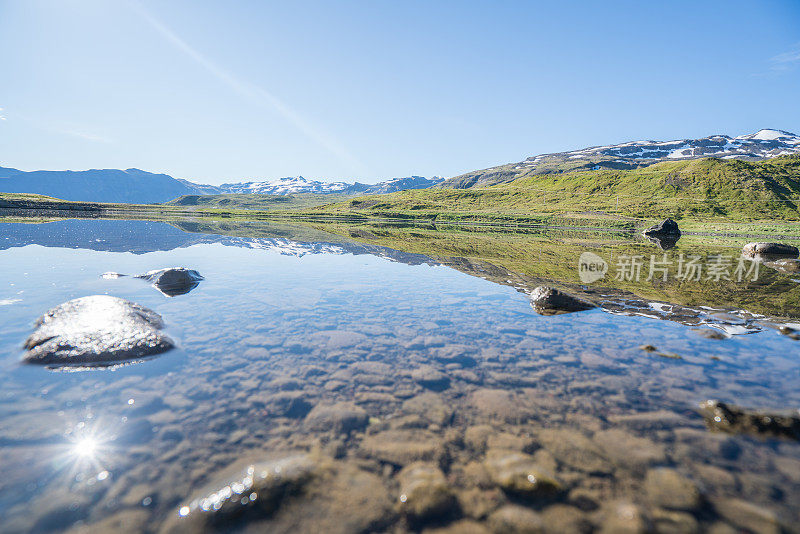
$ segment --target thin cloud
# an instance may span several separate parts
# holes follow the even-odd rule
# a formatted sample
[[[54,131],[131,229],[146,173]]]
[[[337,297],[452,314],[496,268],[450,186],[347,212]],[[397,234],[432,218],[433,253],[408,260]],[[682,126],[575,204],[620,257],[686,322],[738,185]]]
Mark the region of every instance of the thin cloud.
[[[8,119],[2,113],[4,108],[0,107],[0,120],[5,121]]]
[[[255,105],[265,109],[276,111],[305,135],[324,148],[353,170],[361,173],[365,173],[365,166],[359,161],[331,136],[322,132],[320,128],[314,125],[280,99],[266,90],[260,87],[239,79],[197,51],[154,16],[146,10],[144,6],[134,0],[131,4],[140,15],[157,31],[168,41],[219,80],[225,84],[235,92]]]
[[[65,130],[60,133],[90,141],[104,143],[111,143],[111,140],[107,138],[102,136],[80,131],[74,130]]]
[[[771,70],[776,71],[785,71],[795,69],[800,63],[800,44],[797,44],[792,50],[782,53],[770,58]]]

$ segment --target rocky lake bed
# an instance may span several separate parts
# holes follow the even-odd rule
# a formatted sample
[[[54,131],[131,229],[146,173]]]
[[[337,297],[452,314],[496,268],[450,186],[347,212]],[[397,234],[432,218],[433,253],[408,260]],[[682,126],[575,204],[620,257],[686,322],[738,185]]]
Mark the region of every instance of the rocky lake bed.
[[[0,226],[0,470],[0,512],[3,532],[473,532],[477,533],[644,532],[800,532],[800,389],[800,318],[796,274],[762,263],[761,278],[754,281],[749,258],[743,283],[734,280],[743,244],[705,249],[682,238],[669,252],[648,243],[597,245],[584,239],[525,236],[519,248],[546,256],[540,267],[516,267],[509,248],[495,260],[442,250],[440,255],[385,246],[374,229],[361,241],[283,230],[252,236],[252,229],[217,235],[141,221],[65,221],[39,233],[32,225],[10,224]],[[153,357],[94,367],[24,365],[24,344],[45,312],[89,296],[128,314],[134,305],[152,320],[136,326],[175,345]],[[579,280],[580,257],[586,250],[616,268],[628,267],[619,256],[644,255],[642,269],[697,252],[718,275],[721,255],[730,255],[728,280],[700,277],[669,284],[665,267],[636,287],[624,274],[589,283]],[[182,266],[182,288],[158,288],[159,269]],[[571,265],[570,278],[548,271],[560,258]],[[102,276],[106,273],[148,273],[148,278]]]

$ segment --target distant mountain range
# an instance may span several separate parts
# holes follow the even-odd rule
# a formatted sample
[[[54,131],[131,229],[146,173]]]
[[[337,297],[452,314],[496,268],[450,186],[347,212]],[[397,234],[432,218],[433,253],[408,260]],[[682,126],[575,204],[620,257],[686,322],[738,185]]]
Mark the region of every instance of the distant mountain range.
[[[284,195],[307,193],[328,194],[332,193],[345,194],[374,194],[395,192],[408,189],[418,189],[430,187],[444,181],[444,179],[436,177],[430,179],[418,176],[402,178],[397,178],[372,185],[359,183],[333,182],[326,182],[307,180],[301,176],[283,178],[273,181],[253,182],[222,184],[214,194],[240,194],[244,193],[259,194]]]
[[[0,192],[41,194],[66,200],[120,203],[134,203],[145,204],[166,202],[184,195],[209,195],[239,193],[286,195],[306,193],[326,194],[330,193],[353,194],[387,193],[409,189],[430,187],[442,182],[443,178],[427,178],[416,176],[392,179],[374,185],[339,182],[330,183],[305,179],[301,177],[292,177],[271,181],[232,183],[215,186],[194,183],[187,180],[177,179],[165,174],[157,174],[135,169],[120,170],[112,169],[101,169],[82,171],[22,171],[12,168],[0,167]]]
[[[308,180],[300,176],[268,181],[252,181],[211,186],[135,169],[120,170],[110,169],[79,171],[21,171],[16,169],[0,167],[0,192],[41,194],[67,200],[124,203],[161,203],[186,195],[250,194],[291,195],[304,193],[360,195],[390,193],[410,189],[420,189],[432,187],[457,188],[481,187],[510,181],[529,175],[605,169],[632,169],[660,162],[703,158],[740,159],[754,160],[800,153],[800,136],[782,130],[762,129],[755,133],[736,137],[715,135],[699,139],[687,139],[671,141],[634,141],[613,145],[591,147],[579,150],[533,156],[523,161],[471,172],[445,180],[439,177],[427,178],[416,176],[392,179],[372,185],[367,184]]]
[[[165,174],[157,174],[135,169],[120,170],[112,169],[101,169],[81,171],[38,171],[26,172],[13,169],[0,167],[0,191],[12,193],[32,193],[50,196],[64,200],[146,204],[163,202],[185,194],[208,194],[207,186],[200,186],[184,180],[179,180]]]
[[[631,169],[664,161],[676,161],[692,159],[710,158],[755,160],[800,153],[800,136],[782,130],[762,129],[755,133],[736,137],[724,135],[715,135],[699,139],[686,139],[670,141],[639,140],[613,145],[591,147],[579,150],[531,156],[523,161],[471,172],[445,180],[439,187],[456,188],[480,187],[511,181],[523,176],[578,171],[606,169]]]

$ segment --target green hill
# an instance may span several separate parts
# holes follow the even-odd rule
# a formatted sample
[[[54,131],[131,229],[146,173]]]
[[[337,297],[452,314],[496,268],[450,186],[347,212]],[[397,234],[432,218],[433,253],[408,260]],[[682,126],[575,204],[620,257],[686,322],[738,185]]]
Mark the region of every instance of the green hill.
[[[722,217],[732,220],[800,220],[800,156],[794,155],[752,162],[737,160],[703,159],[662,163],[631,169],[607,169],[524,175],[512,181],[486,187],[474,187],[467,189],[428,189],[362,197],[314,209],[319,212],[345,212],[382,216],[444,219],[478,217],[488,218],[499,217],[523,218],[539,214],[565,213],[638,217],[679,217],[711,218]]]
[[[166,203],[170,206],[195,207],[214,209],[227,209],[267,211],[304,209],[345,200],[353,197],[353,195],[341,194],[325,194],[302,193],[291,195],[249,194],[190,195],[184,195]]]

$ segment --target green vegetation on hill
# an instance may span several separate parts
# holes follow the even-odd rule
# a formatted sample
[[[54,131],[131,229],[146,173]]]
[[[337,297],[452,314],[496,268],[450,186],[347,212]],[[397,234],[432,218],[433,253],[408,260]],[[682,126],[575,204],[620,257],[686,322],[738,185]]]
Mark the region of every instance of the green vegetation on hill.
[[[247,194],[195,195],[184,195],[166,203],[166,205],[188,207],[195,206],[204,208],[223,209],[227,208],[234,209],[266,211],[304,209],[345,200],[353,197],[353,195],[339,194],[324,194],[302,193],[291,195]]]
[[[621,162],[612,157],[598,155],[577,159],[571,159],[562,155],[547,155],[534,158],[537,163],[527,160],[523,162],[506,164],[481,170],[473,171],[448,179],[436,187],[461,189],[476,187],[486,187],[497,184],[510,182],[517,179],[534,175],[586,171],[596,168],[609,169],[630,169],[651,164],[649,163]]]
[[[800,317],[800,284],[794,281],[795,275],[782,273],[762,265],[757,280],[745,279],[739,282],[733,274],[730,280],[707,280],[705,270],[701,281],[676,279],[678,255],[699,255],[706,266],[719,255],[730,259],[732,272],[741,256],[741,247],[746,241],[739,239],[720,240],[693,236],[680,238],[676,248],[664,252],[649,242],[616,233],[545,229],[531,232],[497,232],[439,225],[429,227],[386,225],[348,225],[332,223],[311,225],[316,229],[331,234],[337,234],[366,244],[382,246],[401,251],[426,255],[457,270],[495,282],[529,290],[539,285],[560,285],[571,291],[580,291],[586,288],[578,276],[578,260],[582,252],[591,251],[598,254],[609,262],[610,274],[595,286],[629,292],[642,298],[691,306],[702,305],[739,308],[771,316]],[[614,262],[625,256],[642,255],[648,262],[651,255],[660,260],[663,256],[669,259],[670,273],[666,282],[657,277],[647,281],[647,264],[643,268],[641,278],[636,280],[615,279]]]
[[[627,170],[600,170],[530,175],[509,182],[483,188],[410,190],[392,194],[361,197],[313,209],[319,213],[358,213],[375,217],[399,217],[444,220],[478,218],[524,218],[538,215],[558,213],[644,218],[725,218],[731,220],[800,219],[800,156],[787,156],[758,162],[710,159],[658,163],[651,166]]]
[[[684,230],[730,233],[798,235],[800,216],[800,156],[787,156],[756,162],[712,159],[666,162],[628,170],[600,169],[524,176],[513,181],[482,188],[456,189],[437,188],[410,190],[389,194],[354,197],[334,194],[262,195],[239,194],[225,195],[187,195],[161,205],[104,204],[67,202],[36,195],[0,194],[0,201],[7,208],[47,211],[44,215],[82,216],[79,211],[91,212],[95,216],[124,216],[135,212],[137,217],[191,217],[365,221],[373,219],[432,221],[439,223],[488,224],[518,227],[537,225],[635,230],[665,217],[677,218]]]

